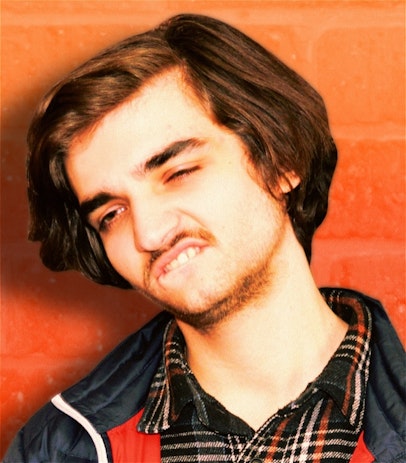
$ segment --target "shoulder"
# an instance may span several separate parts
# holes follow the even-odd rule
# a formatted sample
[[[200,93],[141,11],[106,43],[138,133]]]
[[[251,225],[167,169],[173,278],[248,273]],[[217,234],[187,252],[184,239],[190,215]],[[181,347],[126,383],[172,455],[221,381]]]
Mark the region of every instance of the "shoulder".
[[[375,457],[377,462],[398,462],[406,460],[406,389],[405,378],[406,360],[405,351],[385,310],[379,301],[357,291],[339,288],[323,288],[322,293],[331,294],[338,292],[346,297],[355,298],[369,309],[372,317],[371,355],[364,421],[364,436],[365,444]]]
[[[97,432],[102,433],[125,422],[138,412],[144,405],[154,375],[162,359],[162,349],[165,330],[172,317],[163,311],[155,317],[141,329],[126,339],[103,360],[99,364],[91,373],[78,383],[62,393],[63,399],[79,412],[93,425]]]
[[[69,405],[66,410],[59,409],[53,403],[49,403],[33,416],[17,435],[7,452],[4,463],[28,462],[35,461],[91,463],[97,461],[96,451],[91,437],[83,426],[83,422],[89,423],[96,433],[105,441],[106,432],[122,424],[143,408],[153,376],[162,358],[162,345],[165,329],[171,318],[168,314],[162,312],[140,330],[126,339],[115,349],[86,377],[61,394],[63,400]]]
[[[365,419],[365,441],[368,447],[377,458],[377,461],[398,462],[406,460],[406,386],[405,382],[406,360],[405,351],[387,315],[383,309],[376,309],[372,312],[373,322],[371,353],[371,360],[367,393]]]
[[[404,389],[404,382],[405,362],[405,351],[393,326],[382,304],[377,300],[358,291],[344,288],[321,288],[320,290],[326,299],[333,297],[345,300],[353,299],[357,301],[370,310],[372,321],[371,352],[372,351],[370,374],[370,382],[379,376],[379,383],[375,387],[392,389],[390,388]],[[382,374],[386,374],[388,382],[386,383],[382,382]],[[402,387],[397,387],[402,384]]]
[[[368,308],[372,316],[371,355],[363,426],[364,430],[363,436],[366,446],[374,456],[377,463],[385,463],[406,461],[406,379],[405,370],[406,364],[405,351],[382,305],[378,300],[354,290],[341,288],[322,288],[321,292],[326,297],[333,296],[356,300]]]
[[[13,441],[4,458],[4,463],[19,463],[36,461],[41,462],[56,462],[60,463],[74,461],[78,463],[88,463],[97,462],[97,457],[96,452],[90,437],[84,429],[75,421],[55,408],[51,403],[48,403],[32,417],[26,425],[19,432]]]

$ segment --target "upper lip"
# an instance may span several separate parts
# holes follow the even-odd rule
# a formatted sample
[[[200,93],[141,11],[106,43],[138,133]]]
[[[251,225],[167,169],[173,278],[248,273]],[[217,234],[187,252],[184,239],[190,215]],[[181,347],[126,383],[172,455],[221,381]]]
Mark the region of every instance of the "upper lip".
[[[178,257],[181,253],[187,249],[192,247],[201,249],[207,246],[207,243],[201,239],[195,238],[184,238],[177,243],[167,251],[157,258],[155,262],[153,262],[151,274],[153,278],[158,279],[161,275],[166,273],[165,267],[171,262]]]

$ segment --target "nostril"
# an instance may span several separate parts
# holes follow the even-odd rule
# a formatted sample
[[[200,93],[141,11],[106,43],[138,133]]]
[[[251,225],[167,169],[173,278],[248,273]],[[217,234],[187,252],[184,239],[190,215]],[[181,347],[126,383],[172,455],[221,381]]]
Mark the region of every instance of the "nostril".
[[[170,212],[154,212],[155,208],[148,207],[144,203],[145,214],[138,208],[133,219],[133,230],[135,246],[141,252],[147,252],[151,253],[151,258],[155,260],[167,249],[171,246],[171,242],[174,238],[179,230],[180,219],[178,214]]]
[[[163,253],[165,251],[161,250],[156,250],[158,251],[153,251],[151,254],[150,260],[151,262],[152,263],[158,259]]]

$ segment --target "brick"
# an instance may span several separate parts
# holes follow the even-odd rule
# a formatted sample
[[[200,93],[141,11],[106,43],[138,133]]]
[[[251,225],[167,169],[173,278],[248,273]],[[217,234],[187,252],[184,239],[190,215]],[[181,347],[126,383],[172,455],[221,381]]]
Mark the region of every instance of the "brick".
[[[359,27],[361,23],[353,21],[348,27],[339,29],[329,30],[322,34],[314,48],[315,60],[317,68],[317,87],[327,100],[331,118],[334,124],[356,124],[386,122],[397,124],[403,127],[405,122],[405,62],[404,29],[402,24],[397,27]]]
[[[99,359],[119,342],[142,325],[159,310],[151,303],[134,291],[126,291],[98,285],[87,280],[76,272],[54,273],[44,268],[40,262],[34,246],[26,246],[24,250],[8,245],[6,253],[2,253],[2,268],[6,269],[2,276],[2,354],[27,355],[27,360],[32,355],[43,353],[55,359],[68,356],[88,358],[89,362]]]
[[[375,238],[404,240],[405,232],[405,171],[404,140],[361,140],[357,141],[351,140],[338,140],[339,160],[331,191],[331,196],[328,215],[325,222],[320,229],[319,236],[323,238]]]
[[[339,240],[317,238],[314,243],[313,250],[312,269],[318,286],[337,286],[355,289],[370,295],[382,302],[397,330],[402,341],[406,346],[406,307],[405,274],[406,267],[405,260],[405,248],[403,242],[390,241],[380,239],[370,240],[354,239]]]
[[[7,128],[16,127],[27,129],[34,110],[41,96],[66,73],[111,43],[124,37],[135,31],[133,26],[129,24],[122,29],[110,24],[103,27],[97,26],[90,27],[76,26],[4,26],[3,32],[8,38],[3,55],[2,69],[4,74],[2,98],[3,126]],[[18,68],[18,72],[13,71]]]

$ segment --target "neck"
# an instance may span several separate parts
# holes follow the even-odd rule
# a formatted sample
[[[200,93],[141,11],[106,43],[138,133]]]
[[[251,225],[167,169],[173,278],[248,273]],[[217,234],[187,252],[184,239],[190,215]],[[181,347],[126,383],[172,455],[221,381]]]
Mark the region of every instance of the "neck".
[[[254,428],[260,426],[263,422],[280,408],[296,398],[303,392],[309,382],[313,381],[321,372],[343,339],[347,328],[346,324],[337,317],[325,303],[314,282],[304,255],[292,259],[292,255],[288,256],[286,267],[264,299],[246,307],[204,332],[178,321],[180,327],[185,337],[190,367],[204,390],[216,398],[231,412],[243,419]]]

